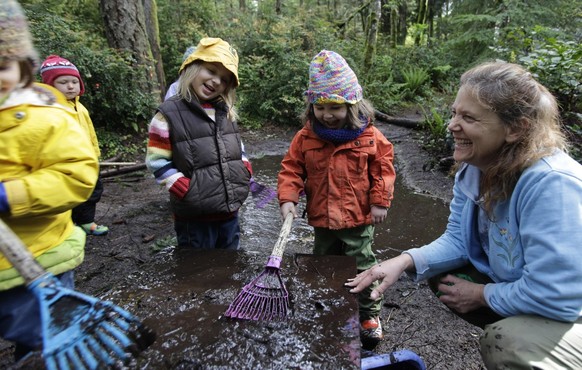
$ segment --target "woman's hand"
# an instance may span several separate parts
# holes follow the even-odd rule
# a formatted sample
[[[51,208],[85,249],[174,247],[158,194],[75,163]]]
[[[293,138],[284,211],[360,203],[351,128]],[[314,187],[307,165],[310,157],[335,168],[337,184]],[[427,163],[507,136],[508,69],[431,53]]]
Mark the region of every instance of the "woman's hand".
[[[286,202],[280,205],[280,212],[283,220],[284,220],[289,212],[291,212],[294,216],[294,218],[297,218],[297,214],[295,204],[292,202]]]
[[[372,205],[371,208],[371,216],[373,225],[382,223],[386,218],[387,216],[387,208],[379,206]]]
[[[378,287],[375,288],[371,293],[370,297],[375,300],[379,299],[386,290],[395,283],[404,271],[406,270],[413,269],[414,263],[409,254],[402,254],[398,256],[382,262],[359,274],[354,278],[347,280],[349,281],[344,284],[349,287],[354,287],[349,291],[352,293],[358,293],[376,281],[382,280]]]
[[[474,310],[481,307],[488,307],[484,297],[484,285],[471,282],[453,275],[448,274],[439,281],[438,290],[442,293],[439,297],[439,300],[449,308],[463,314]]]

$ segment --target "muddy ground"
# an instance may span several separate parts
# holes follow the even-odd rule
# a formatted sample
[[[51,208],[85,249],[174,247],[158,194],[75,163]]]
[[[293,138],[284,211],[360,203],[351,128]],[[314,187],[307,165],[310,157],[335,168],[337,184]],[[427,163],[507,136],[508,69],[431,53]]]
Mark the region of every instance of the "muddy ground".
[[[99,296],[107,292],[123,281],[125,277],[156,259],[158,250],[164,247],[164,242],[174,237],[172,220],[167,208],[167,194],[152,184],[151,176],[144,171],[137,171],[129,174],[105,179],[105,190],[97,212],[97,222],[111,226],[111,233],[105,237],[88,237],[85,261],[76,271],[76,288],[84,293]],[[425,362],[427,369],[468,370],[484,369],[478,350],[478,340],[481,330],[466,323],[450,312],[431,292],[425,283],[414,283],[404,275],[395,286],[385,293],[385,304],[382,318],[384,326],[385,340],[375,349],[375,353],[387,353],[397,350],[406,349],[416,352]],[[379,122],[378,125],[394,145],[398,174],[404,178],[407,185],[416,191],[449,202],[452,191],[452,178],[432,165],[434,162],[422,148],[419,133],[413,129]],[[284,153],[294,133],[293,129],[270,127],[259,131],[249,130],[243,131],[243,139],[250,156],[257,155]],[[4,344],[4,361],[8,352]]]

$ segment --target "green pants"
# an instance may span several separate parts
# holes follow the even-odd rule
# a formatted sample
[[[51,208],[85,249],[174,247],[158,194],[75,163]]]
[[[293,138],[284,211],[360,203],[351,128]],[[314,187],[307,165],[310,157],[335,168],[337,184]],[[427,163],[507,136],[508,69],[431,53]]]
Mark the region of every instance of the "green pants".
[[[374,225],[366,225],[353,228],[337,230],[332,230],[324,228],[314,228],[314,246],[313,253],[317,255],[339,255],[352,256],[356,258],[356,265],[358,272],[364,271],[377,263],[376,257],[372,250],[372,246],[374,231]],[[358,294],[360,320],[366,320],[380,315],[383,302],[383,298],[378,300],[372,300],[370,297],[371,291],[380,283],[376,282]]]

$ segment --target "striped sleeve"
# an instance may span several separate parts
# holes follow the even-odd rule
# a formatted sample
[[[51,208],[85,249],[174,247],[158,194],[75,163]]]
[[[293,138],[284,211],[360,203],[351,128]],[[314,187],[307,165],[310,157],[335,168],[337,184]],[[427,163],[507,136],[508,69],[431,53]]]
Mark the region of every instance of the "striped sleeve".
[[[241,139],[242,158],[242,160],[245,166],[248,170],[250,173],[252,177],[253,173],[252,165],[245,151],[245,146]]]
[[[153,173],[157,183],[164,186],[168,191],[176,181],[184,175],[175,168],[172,159],[172,148],[169,136],[169,127],[165,117],[159,111],[152,120],[149,127],[147,148],[145,162],[148,169]]]

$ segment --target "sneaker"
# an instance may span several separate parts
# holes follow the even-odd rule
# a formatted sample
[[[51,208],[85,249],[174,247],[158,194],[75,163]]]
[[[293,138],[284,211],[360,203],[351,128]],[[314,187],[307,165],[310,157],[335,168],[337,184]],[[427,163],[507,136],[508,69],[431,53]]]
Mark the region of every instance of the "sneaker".
[[[102,225],[98,225],[94,222],[90,223],[79,225],[86,233],[88,235],[102,236],[107,234],[109,230],[107,226]]]
[[[378,345],[380,341],[382,341],[384,337],[380,318],[378,317],[374,317],[360,322],[360,336],[364,349],[372,349]]]

